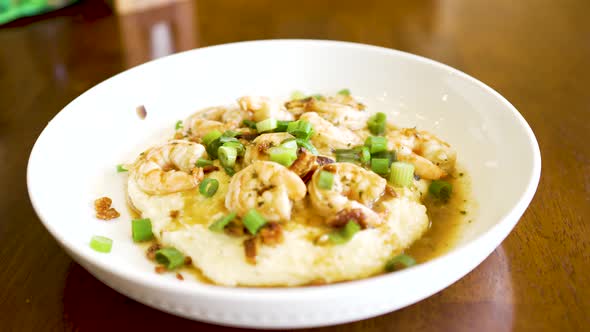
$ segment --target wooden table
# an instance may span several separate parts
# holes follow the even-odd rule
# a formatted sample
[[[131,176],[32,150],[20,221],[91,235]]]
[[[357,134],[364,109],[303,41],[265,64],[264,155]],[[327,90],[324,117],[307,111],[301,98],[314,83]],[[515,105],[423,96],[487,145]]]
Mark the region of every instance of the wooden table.
[[[464,278],[443,291],[419,303],[390,314],[360,322],[322,329],[326,331],[402,331],[406,330],[461,331],[590,331],[590,58],[590,1],[511,0],[335,1],[330,3],[317,1],[282,2],[267,0],[233,1],[210,0],[167,7],[161,10],[118,18],[101,2],[90,1],[35,19],[25,19],[0,28],[0,209],[0,331],[220,331],[229,329],[186,320],[151,309],[109,289],[72,261],[48,234],[33,211],[27,195],[25,179],[26,163],[33,143],[48,121],[68,102],[102,80],[162,52],[244,40],[270,38],[312,38],[346,40],[384,46],[419,54],[448,64],[480,79],[508,98],[531,124],[542,150],[543,170],[538,192],[515,230],[486,261]],[[173,38],[156,47],[142,40],[154,35],[153,25],[168,19]],[[63,167],[84,167],[82,159],[79,164]]]

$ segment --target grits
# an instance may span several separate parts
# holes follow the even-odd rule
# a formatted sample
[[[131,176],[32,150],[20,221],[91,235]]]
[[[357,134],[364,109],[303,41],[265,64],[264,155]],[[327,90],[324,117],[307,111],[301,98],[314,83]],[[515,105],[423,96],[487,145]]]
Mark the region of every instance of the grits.
[[[205,198],[194,192],[185,195],[178,193],[160,196],[151,196],[141,191],[133,181],[128,182],[128,193],[132,203],[141,213],[142,217],[151,219],[155,236],[163,245],[175,247],[192,258],[192,263],[208,278],[217,284],[228,286],[292,286],[308,284],[320,280],[330,283],[367,277],[380,273],[386,261],[406,248],[426,231],[429,223],[425,207],[417,201],[418,196],[412,190],[402,190],[399,197],[383,202],[389,212],[385,223],[379,227],[360,231],[347,243],[340,245],[326,245],[316,244],[316,240],[324,231],[316,226],[295,222],[284,231],[284,242],[276,247],[262,246],[258,254],[256,265],[248,264],[244,258],[243,237],[231,237],[223,233],[213,233],[208,228],[209,224],[216,219],[215,215],[225,214],[219,207],[218,200],[224,200],[223,184],[213,198]],[[201,205],[205,201],[211,208],[208,213],[210,222],[196,221],[181,214],[177,223],[170,216],[170,210],[189,212],[193,209],[185,204]],[[221,171],[212,176],[219,179],[228,178]]]

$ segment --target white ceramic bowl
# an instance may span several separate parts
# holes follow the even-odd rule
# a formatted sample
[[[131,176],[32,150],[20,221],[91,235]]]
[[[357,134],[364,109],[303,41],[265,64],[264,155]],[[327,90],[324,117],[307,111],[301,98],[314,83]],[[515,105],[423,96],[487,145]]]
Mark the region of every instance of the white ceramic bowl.
[[[47,125],[32,150],[28,166],[28,189],[33,206],[45,226],[72,258],[110,287],[138,301],[167,312],[188,318],[225,325],[264,328],[290,328],[311,327],[349,322],[390,312],[421,300],[445,288],[472,270],[496,248],[513,228],[532,199],[539,180],[541,165],[539,148],[531,129],[515,108],[495,91],[468,75],[442,64],[414,55],[378,47],[332,41],[276,40],[238,43],[205,48],[177,54],[136,67],[107,80],[86,92],[68,105]],[[155,274],[141,247],[132,244],[123,188],[125,175],[115,173],[115,165],[133,160],[140,151],[173,132],[174,123],[202,107],[230,102],[239,96],[251,94],[286,96],[295,89],[311,92],[332,93],[346,87],[368,105],[369,111],[387,111],[398,124],[430,130],[451,143],[457,150],[460,163],[467,168],[472,178],[473,195],[479,205],[479,213],[461,235],[456,248],[432,261],[395,273],[347,283],[291,289],[224,288],[188,280],[182,283],[172,277]],[[102,195],[112,196],[116,208],[124,213],[118,221],[104,222],[93,218],[93,200]],[[108,236],[115,241],[111,254],[98,253],[89,248],[89,239],[96,234]],[[141,121],[135,113],[137,105],[145,105],[149,116]]]

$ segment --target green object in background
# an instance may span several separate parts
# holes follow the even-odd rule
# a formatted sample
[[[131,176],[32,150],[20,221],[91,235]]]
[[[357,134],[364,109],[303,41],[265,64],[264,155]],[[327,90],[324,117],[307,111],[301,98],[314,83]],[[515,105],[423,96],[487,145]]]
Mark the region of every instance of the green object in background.
[[[0,0],[0,24],[2,24],[24,17],[40,14],[64,7],[77,1],[78,0]]]

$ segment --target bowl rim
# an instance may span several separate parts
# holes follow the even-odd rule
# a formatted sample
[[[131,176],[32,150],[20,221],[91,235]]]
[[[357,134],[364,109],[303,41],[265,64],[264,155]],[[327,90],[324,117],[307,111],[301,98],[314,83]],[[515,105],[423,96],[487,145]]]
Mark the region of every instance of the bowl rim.
[[[322,295],[342,293],[353,287],[372,287],[377,283],[384,283],[398,276],[413,273],[421,273],[442,261],[446,261],[469,252],[482,243],[491,240],[504,225],[512,220],[512,225],[505,231],[492,251],[500,244],[516,224],[532,200],[537,189],[541,173],[541,156],[539,146],[533,131],[524,118],[510,102],[496,91],[481,81],[461,71],[443,63],[418,55],[374,45],[340,41],[308,39],[265,39],[230,43],[203,47],[170,55],[147,62],[114,75],[95,85],[71,101],[50,120],[37,139],[31,151],[27,165],[27,187],[32,206],[43,225],[62,247],[78,256],[95,267],[113,274],[125,280],[147,286],[156,287],[163,291],[180,293],[190,296],[205,296],[219,298],[252,300],[254,294],[256,300],[262,301],[283,300],[285,295],[294,300],[307,298],[311,295]],[[401,57],[442,69],[459,77],[489,93],[502,103],[512,114],[524,130],[528,139],[528,144],[533,156],[533,167],[529,175],[526,188],[518,200],[492,227],[463,245],[452,249],[438,257],[410,268],[399,271],[394,274],[385,274],[357,280],[318,286],[265,288],[257,287],[230,287],[200,283],[180,283],[153,275],[125,266],[108,264],[71,242],[50,222],[43,215],[32,178],[34,169],[34,156],[39,149],[39,142],[43,139],[54,120],[63,117],[77,100],[86,94],[129,72],[139,70],[197,52],[203,52],[244,46],[264,45],[268,44],[301,44],[302,46],[331,47],[335,46],[376,52],[383,55]],[[422,299],[418,298],[410,303],[414,303]]]

